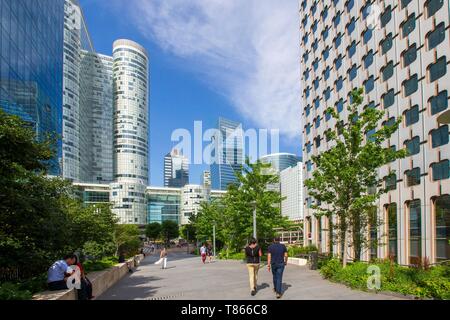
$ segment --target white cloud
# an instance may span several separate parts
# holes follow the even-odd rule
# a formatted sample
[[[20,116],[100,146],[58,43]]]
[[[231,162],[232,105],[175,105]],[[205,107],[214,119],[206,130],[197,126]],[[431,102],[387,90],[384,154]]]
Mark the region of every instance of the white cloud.
[[[240,113],[260,127],[280,129],[287,138],[298,140],[300,136],[300,88],[298,0],[134,0],[132,5],[126,6],[129,1],[123,0],[123,8],[130,7],[132,19],[142,33],[167,51],[183,59],[189,67],[195,69],[217,91],[227,96]]]

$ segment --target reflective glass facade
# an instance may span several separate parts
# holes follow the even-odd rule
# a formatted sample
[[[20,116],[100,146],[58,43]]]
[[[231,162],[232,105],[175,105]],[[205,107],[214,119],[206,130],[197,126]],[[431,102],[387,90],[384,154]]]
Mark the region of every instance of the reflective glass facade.
[[[43,139],[48,133],[61,134],[62,102],[63,46],[64,8],[64,0],[22,0],[0,0],[0,7],[0,107],[9,113],[17,115],[32,125],[35,129],[39,139]],[[53,175],[60,175],[61,142],[56,146],[57,154],[50,162],[49,173]]]
[[[152,223],[156,222],[161,223],[168,220],[174,221],[179,224],[180,210],[180,191],[175,194],[167,194],[164,192],[158,193],[153,191],[149,194],[147,194],[147,208],[148,218],[147,216],[148,223]]]
[[[295,167],[298,163],[302,161],[301,157],[295,155],[295,154],[284,153],[280,153],[278,154],[273,154],[264,156],[260,159],[262,163],[270,163],[272,166],[272,168],[279,172],[291,167]]]

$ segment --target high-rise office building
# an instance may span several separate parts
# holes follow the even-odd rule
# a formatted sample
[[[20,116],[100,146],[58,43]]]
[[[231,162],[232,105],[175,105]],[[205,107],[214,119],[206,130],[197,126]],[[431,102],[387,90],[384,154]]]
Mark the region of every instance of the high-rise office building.
[[[112,185],[112,194],[113,210],[118,216],[122,224],[138,224],[142,225],[146,223],[146,200],[145,193],[149,178],[148,171],[148,135],[149,113],[148,109],[149,59],[145,48],[133,41],[120,39],[114,42],[113,50],[114,126],[114,177],[115,181]]]
[[[280,192],[282,197],[284,198],[281,203],[281,214],[286,217],[288,217],[291,221],[300,222],[303,218],[303,165],[300,161],[295,166],[291,166],[287,168],[280,172]]]
[[[261,163],[271,164],[272,168],[278,173],[290,167],[294,167],[298,164],[297,163],[302,161],[301,157],[298,156],[294,154],[288,153],[279,153],[275,154],[272,154],[266,155],[260,158]]]
[[[83,112],[83,117],[89,122],[83,127],[88,128],[82,135],[88,134],[86,138],[88,143],[86,149],[82,152],[82,156],[87,158],[89,165],[86,171],[87,175],[84,181],[95,183],[109,183],[113,181],[113,74],[112,68],[113,62],[112,57],[82,50],[81,55],[82,66],[81,69],[82,73],[81,82],[85,91],[82,95],[80,100]]]
[[[368,240],[383,244],[361,254],[363,259],[395,257],[400,264],[416,263],[420,259],[427,257],[432,263],[450,259],[450,159],[449,126],[437,123],[437,117],[448,108],[450,77],[447,54],[450,50],[449,33],[449,0],[362,1],[340,0],[329,2],[302,0],[300,7],[301,26],[303,110],[305,179],[311,178],[314,168],[311,157],[333,147],[325,138],[325,130],[336,130],[336,120],[326,113],[326,108],[333,105],[342,120],[346,121],[348,113],[346,106],[349,102],[349,93],[353,88],[364,87],[364,107],[375,108],[385,111],[386,115],[382,122],[386,124],[399,117],[403,120],[399,129],[384,146],[398,149],[407,148],[410,153],[406,158],[385,165],[379,171],[379,177],[389,191],[382,196],[378,204],[378,216],[383,222],[380,227],[372,228]],[[306,234],[311,234],[309,241],[321,246],[323,252],[329,251],[329,221],[324,217],[316,219],[310,206],[314,201],[305,188]],[[338,253],[340,248],[337,244],[333,252]]]
[[[164,186],[167,187],[176,187],[174,188],[182,187],[189,183],[189,160],[184,156],[176,149],[174,149],[164,157]]]
[[[29,123],[35,130],[39,139],[44,139],[48,134],[61,135],[62,104],[63,46],[64,24],[64,0],[19,1],[15,0],[2,0],[0,4],[1,24],[0,47],[0,107],[8,113],[16,115]],[[60,175],[61,144],[60,142],[55,146],[56,156],[49,161],[49,175]]]
[[[229,184],[237,183],[236,172],[242,171],[242,166],[244,162],[243,153],[243,133],[242,124],[223,118],[219,118],[218,125],[218,133],[213,137],[215,146],[213,156],[213,162],[210,166],[211,178],[211,185],[213,189],[222,190],[226,190]]]
[[[200,178],[201,182],[201,185],[205,188],[210,189],[211,187],[211,174],[209,170],[204,170],[206,171],[203,171]]]
[[[161,223],[168,220],[176,222],[178,224],[180,223],[181,197],[181,192],[180,188],[169,188],[147,187],[146,195],[147,197],[147,223],[152,223],[156,222]]]
[[[198,214],[201,208],[201,203],[209,200],[209,192],[204,188],[200,185],[185,185],[181,190],[181,207],[180,224],[185,225],[190,223],[190,218]]]

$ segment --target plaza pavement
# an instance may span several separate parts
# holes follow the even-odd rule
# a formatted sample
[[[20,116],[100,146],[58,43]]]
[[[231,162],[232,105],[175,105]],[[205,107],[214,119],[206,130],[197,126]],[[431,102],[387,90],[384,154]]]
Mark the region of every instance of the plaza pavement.
[[[102,300],[228,300],[253,300],[258,299],[276,300],[273,290],[272,275],[267,270],[266,264],[260,269],[258,283],[258,292],[255,297],[251,297],[248,281],[248,275],[246,265],[240,261],[216,261],[210,264],[203,264],[199,257],[180,252],[169,252],[167,269],[162,270],[160,265],[153,265],[158,260],[159,254],[147,257],[136,270],[135,272],[126,276],[97,299]],[[288,265],[285,271],[283,279],[284,295],[282,299],[289,300],[322,300],[326,299],[341,300],[392,300],[397,298],[386,295],[356,291],[339,284],[332,283],[322,278],[318,271],[312,271],[305,267]]]

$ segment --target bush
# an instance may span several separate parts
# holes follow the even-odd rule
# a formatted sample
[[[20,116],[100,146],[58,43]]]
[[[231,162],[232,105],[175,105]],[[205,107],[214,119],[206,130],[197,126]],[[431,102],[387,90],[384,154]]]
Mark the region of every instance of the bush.
[[[32,293],[28,290],[23,290],[20,284],[8,283],[4,283],[0,285],[0,300],[31,300],[32,298]]]
[[[94,241],[89,241],[84,244],[83,249],[83,253],[88,259],[89,260],[100,260],[105,257],[110,256],[115,252],[114,244],[110,243],[111,244],[100,244]]]
[[[396,292],[407,295],[411,295],[422,298],[450,299],[450,267],[446,266],[439,266],[433,267],[427,270],[405,267],[394,264],[392,267],[389,261],[376,261],[370,265],[376,265],[380,268],[381,276],[381,286],[380,290]],[[367,280],[370,275],[367,273],[368,263],[360,262],[351,263],[344,269],[338,259],[331,259],[323,264],[319,272],[327,279],[348,285],[349,287],[362,290],[367,291]]]
[[[89,260],[84,263],[84,266],[85,272],[100,271],[107,269],[117,264],[119,260],[115,257],[107,257],[100,260],[94,261],[96,260]]]
[[[290,257],[294,257],[300,254],[308,254],[315,251],[316,253],[318,250],[319,249],[315,246],[305,246],[307,247],[299,246],[289,246],[288,249],[288,254]]]
[[[243,251],[239,252],[228,252],[228,255],[226,250],[221,250],[218,255],[219,260],[220,259],[227,260],[244,260],[245,258],[245,254]]]

